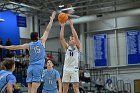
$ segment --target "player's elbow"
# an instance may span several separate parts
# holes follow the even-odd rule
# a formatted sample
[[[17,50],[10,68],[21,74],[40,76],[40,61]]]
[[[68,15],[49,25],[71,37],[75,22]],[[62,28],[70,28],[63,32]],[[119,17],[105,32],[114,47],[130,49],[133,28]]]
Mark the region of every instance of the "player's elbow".
[[[63,41],[65,39],[62,37],[60,37],[60,41]]]

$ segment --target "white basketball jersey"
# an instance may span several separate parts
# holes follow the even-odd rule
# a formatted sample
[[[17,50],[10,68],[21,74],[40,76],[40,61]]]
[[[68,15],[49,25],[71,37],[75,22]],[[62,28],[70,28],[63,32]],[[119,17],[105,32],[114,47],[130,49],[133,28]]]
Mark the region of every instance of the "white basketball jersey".
[[[76,46],[73,48],[70,46],[69,45],[67,51],[66,49],[65,57],[64,66],[63,70],[71,71],[75,69],[80,69],[78,68],[79,64],[79,61],[80,53],[77,47]]]

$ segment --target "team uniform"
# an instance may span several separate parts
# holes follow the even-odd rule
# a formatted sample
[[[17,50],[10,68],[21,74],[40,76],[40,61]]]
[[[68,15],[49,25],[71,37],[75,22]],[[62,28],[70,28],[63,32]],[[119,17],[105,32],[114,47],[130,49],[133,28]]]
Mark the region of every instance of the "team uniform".
[[[71,83],[69,82],[74,83],[78,83],[79,81],[79,61],[80,53],[77,47],[76,46],[73,48],[70,46],[68,46],[68,47],[65,54],[65,58],[63,70],[63,75],[62,82],[65,83]]]
[[[44,83],[42,93],[58,93],[57,84],[56,82],[58,81],[56,80],[60,78],[60,75],[58,71],[54,69],[50,70],[45,69],[43,72],[43,81]]]
[[[26,81],[27,83],[36,82],[42,82],[43,81],[42,78],[42,74],[44,69],[45,61],[45,50],[44,46],[43,46],[41,41],[39,40],[35,42],[30,42],[29,45],[29,49],[30,59],[29,66],[27,70],[27,77]]]
[[[16,82],[16,78],[12,73],[12,72],[4,70],[1,70],[0,73],[0,93],[7,93],[6,88],[7,88],[7,84],[10,83],[14,85]]]

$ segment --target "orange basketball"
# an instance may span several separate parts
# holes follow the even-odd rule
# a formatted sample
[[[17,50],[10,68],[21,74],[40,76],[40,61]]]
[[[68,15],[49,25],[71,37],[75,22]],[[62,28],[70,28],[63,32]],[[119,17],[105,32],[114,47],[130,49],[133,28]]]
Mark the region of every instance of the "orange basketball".
[[[58,16],[58,21],[61,23],[66,23],[66,22],[68,19],[68,15],[64,13],[60,13]]]

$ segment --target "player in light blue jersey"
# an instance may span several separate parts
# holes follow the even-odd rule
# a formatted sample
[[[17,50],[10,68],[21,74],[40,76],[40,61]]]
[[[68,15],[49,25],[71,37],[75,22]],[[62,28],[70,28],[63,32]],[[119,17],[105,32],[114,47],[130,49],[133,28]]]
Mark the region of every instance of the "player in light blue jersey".
[[[13,46],[4,46],[0,45],[0,48],[5,48],[11,50],[27,49],[29,50],[30,57],[30,61],[29,66],[27,72],[27,77],[26,81],[28,84],[28,93],[36,93],[38,88],[40,85],[42,81],[42,73],[44,68],[45,62],[45,43],[48,37],[50,30],[52,26],[52,24],[56,14],[56,12],[53,12],[51,18],[50,16],[50,21],[42,37],[41,36],[40,40],[37,32],[32,32],[30,35],[31,41],[32,42],[21,45]]]
[[[54,61],[49,59],[46,61],[47,70],[46,68],[43,72],[43,83],[44,81],[42,93],[62,93],[62,86],[59,72],[53,68],[54,64]],[[57,82],[58,80],[58,84],[59,88],[57,88]]]
[[[0,93],[13,93],[13,89],[15,89],[13,87],[16,82],[16,78],[15,77],[12,73],[15,69],[15,62],[13,60],[9,59],[5,59],[3,62],[3,67],[4,65],[5,70],[0,70]]]

